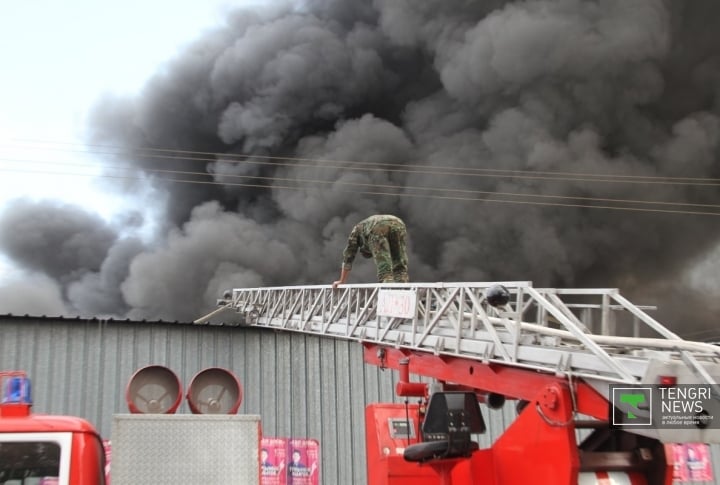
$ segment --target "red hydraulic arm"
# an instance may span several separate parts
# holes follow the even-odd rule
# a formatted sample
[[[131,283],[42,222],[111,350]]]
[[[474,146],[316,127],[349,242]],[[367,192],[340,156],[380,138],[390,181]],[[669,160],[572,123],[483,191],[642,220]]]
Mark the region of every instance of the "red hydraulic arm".
[[[490,448],[476,450],[467,458],[432,460],[425,463],[410,463],[390,452],[376,453],[373,435],[382,424],[381,419],[372,416],[379,412],[370,405],[366,413],[368,428],[368,474],[374,484],[399,484],[403,483],[440,484],[524,485],[528,483],[545,483],[557,485],[575,485],[581,475],[585,484],[597,477],[597,483],[609,483],[602,480],[614,473],[624,475],[625,483],[668,485],[672,484],[672,466],[666,458],[665,448],[658,442],[641,443],[651,448],[644,455],[633,448],[596,451],[580,449],[575,431],[583,424],[576,420],[576,413],[583,415],[596,427],[607,426],[610,410],[608,401],[586,382],[527,369],[497,364],[488,364],[475,360],[387,346],[364,342],[364,359],[368,364],[400,371],[397,395],[427,397],[427,385],[417,382],[409,382],[409,373],[434,379],[444,384],[446,389],[474,390],[479,396],[497,395],[526,402],[525,408]],[[424,411],[421,404],[403,412],[414,415],[417,441],[420,441],[420,424]]]
[[[440,381],[462,385],[476,390],[497,393],[511,399],[528,400],[534,399],[540,389],[562,388],[569,392],[568,379],[535,371],[495,364],[484,364],[478,361],[457,357],[438,355],[405,349],[396,349],[364,342],[364,359],[367,363],[381,367],[399,370],[401,359],[410,359],[409,366],[413,374],[434,378]],[[591,387],[582,381],[573,381],[577,412],[602,420],[608,419],[608,401]]]

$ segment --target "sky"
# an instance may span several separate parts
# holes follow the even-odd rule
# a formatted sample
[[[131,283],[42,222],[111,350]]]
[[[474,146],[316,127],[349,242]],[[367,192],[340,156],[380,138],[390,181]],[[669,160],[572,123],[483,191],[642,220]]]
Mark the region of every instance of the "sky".
[[[720,2],[550,0],[465,2],[389,0],[305,0],[247,5],[207,2],[27,2],[5,8],[0,23],[3,80],[0,92],[1,162],[0,253],[4,259],[0,288],[0,313],[79,315],[190,320],[207,313],[224,290],[235,287],[329,284],[338,277],[341,253],[353,224],[375,212],[402,216],[408,228],[411,281],[532,281],[538,287],[616,287],[638,305],[658,305],[657,319],[690,335],[720,338],[715,322],[720,288],[720,197],[715,186],[720,177],[720,34],[707,19],[720,17]],[[373,263],[357,261],[349,282],[374,281]]]
[[[92,176],[99,171],[77,164],[92,164],[92,156],[83,155],[88,111],[106,93],[127,94],[137,93],[151,77],[185,45],[199,36],[204,30],[221,23],[228,8],[243,2],[229,0],[187,1],[156,0],[151,2],[132,0],[121,2],[31,0],[27,2],[5,2],[0,20],[0,58],[2,62],[2,88],[0,92],[0,194],[2,199],[19,196],[48,197],[87,204],[87,191],[97,188]],[[107,217],[123,202],[95,189],[94,195],[102,200],[94,206]],[[60,172],[69,172],[88,176],[61,176]]]
[[[170,0],[107,2],[88,0],[32,0],[27,2],[4,2],[0,19],[0,58],[3,66],[0,96],[0,206],[15,198],[51,199],[80,205],[109,219],[133,205],[133,200],[108,190],[103,181],[92,148],[87,146],[88,112],[108,93],[131,95],[138,93],[152,76],[181,49],[208,29],[221,24],[229,8],[254,2],[238,0]],[[18,274],[17,269],[0,254],[0,280]]]

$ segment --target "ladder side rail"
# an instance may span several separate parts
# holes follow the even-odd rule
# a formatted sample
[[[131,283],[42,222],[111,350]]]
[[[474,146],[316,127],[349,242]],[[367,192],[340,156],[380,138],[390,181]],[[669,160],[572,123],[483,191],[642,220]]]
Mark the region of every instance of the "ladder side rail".
[[[601,301],[601,329],[600,331],[602,335],[610,335],[610,299],[609,294],[603,294]]]
[[[523,289],[518,287],[515,308],[516,312],[514,320],[515,321],[514,330],[515,333],[513,345],[513,354],[514,359],[517,359],[519,354],[519,347],[521,336],[521,324],[524,313],[528,308],[524,309],[523,312],[519,311],[521,307],[521,302],[523,302],[527,296],[528,304],[533,300],[533,293],[528,291],[523,291]],[[535,302],[536,309],[542,307]],[[542,314],[538,311],[538,315]]]
[[[292,298],[292,302],[289,308],[284,312],[283,319],[281,326],[283,328],[287,328],[291,327],[291,322],[293,321],[292,317],[294,313],[300,302],[302,295],[296,291]]]
[[[333,291],[331,290],[326,293],[327,297],[326,307],[321,324],[322,327],[324,327],[326,323],[333,320],[339,298],[337,295],[338,294],[337,290]]]
[[[231,307],[237,310],[239,309],[240,300],[241,294],[239,290],[235,289],[233,289],[229,304]]]
[[[533,295],[527,291],[523,291],[528,288],[517,288],[517,294],[514,306],[514,310],[516,313],[515,320],[522,321],[523,317],[534,308],[537,313],[536,318],[541,319],[542,317],[543,321],[538,323],[546,324],[544,313],[544,309],[536,302]],[[508,308],[513,309],[512,304],[510,304]]]
[[[278,298],[281,304],[278,308],[278,312],[277,314],[279,319],[282,320],[285,310],[288,306],[288,302],[292,299],[292,289],[286,289],[281,292]]]
[[[517,324],[518,320],[511,320],[507,314],[503,314],[498,318],[501,323],[512,337],[512,345],[511,360],[515,362],[518,358],[519,347],[520,341],[522,337],[521,333],[521,326]]]
[[[279,302],[288,298],[289,292],[288,286],[271,290],[250,289],[242,292],[237,292],[236,296],[244,303],[247,302],[254,307],[270,308],[269,313],[270,315],[282,306]],[[450,296],[456,295],[459,290],[463,290],[463,294],[469,298],[471,302],[475,305],[475,309],[479,310],[483,307],[482,302],[478,296],[465,288],[453,288]],[[372,285],[366,289],[369,293],[363,297],[366,306],[361,306],[361,315],[363,310],[369,312],[370,307],[377,291],[377,285]],[[305,298],[306,301],[311,302],[307,306],[306,311],[314,312],[319,307],[318,303],[321,299],[319,295],[327,291],[327,287],[319,287],[314,291],[317,291],[315,300]],[[294,298],[290,300],[294,302],[291,306],[291,311],[285,314],[283,318],[287,320],[292,317],[291,313],[298,303],[297,297],[298,293],[297,291]],[[443,307],[446,311],[454,301],[449,299],[444,301]],[[623,305],[621,300],[616,308],[626,308],[628,305]],[[708,345],[704,345],[701,351],[706,353]],[[487,330],[489,319],[484,323]],[[304,322],[309,321],[306,314]],[[681,339],[679,339],[684,343],[690,343]],[[681,344],[681,348],[687,347]],[[308,315],[312,317],[318,315]],[[363,325],[361,321],[358,325]],[[468,285],[474,287],[477,285]],[[440,313],[443,313],[442,307]],[[576,338],[579,335],[574,334]],[[491,335],[495,335],[494,331]]]
[[[345,321],[347,325],[351,321],[352,309],[354,303],[356,299],[356,295],[360,290],[359,288],[355,291],[351,288],[349,291],[347,303],[345,307]]]
[[[482,307],[477,306],[475,302],[479,300],[478,298],[474,298],[475,294],[473,289],[468,288],[464,290],[467,296],[470,301],[471,313],[469,325],[471,330],[472,330],[471,335],[472,337],[474,330],[478,328],[478,321],[479,311]]]
[[[297,289],[292,289],[289,294],[289,300],[288,304],[284,306],[282,314],[284,323],[286,327],[294,328],[295,321],[293,317],[297,310],[299,306],[301,298],[301,292]]]
[[[258,313],[258,317],[269,314],[282,314],[283,307],[282,302],[282,295],[270,292],[254,291],[248,291],[246,297],[241,300],[242,306],[238,306],[237,310],[246,312],[257,311]],[[253,324],[252,322],[248,322],[248,324]]]
[[[267,302],[269,295],[264,292],[260,292],[256,291],[251,294],[251,299],[245,301],[246,305],[245,312],[257,312],[259,315],[267,309]]]
[[[456,333],[455,344],[456,351],[459,352],[460,348],[460,344],[462,337],[464,320],[463,316],[464,314],[463,309],[465,301],[465,292],[461,290],[458,294],[458,298],[457,305],[455,321],[456,321],[457,332]]]
[[[584,332],[588,334],[589,330],[585,324],[580,321],[577,317],[558,296],[558,295],[550,292],[547,296],[549,301],[552,303],[568,317],[576,326]]]
[[[354,321],[359,321],[362,314],[366,313],[370,316],[370,311],[374,304],[376,304],[376,288],[364,288],[361,294],[361,298],[359,298],[358,303],[355,314]],[[355,322],[348,322],[349,327],[351,323]],[[366,319],[365,322],[369,321],[369,319]],[[363,323],[359,323],[362,325]]]
[[[441,312],[442,304],[443,300],[441,294],[438,290],[438,288],[430,288],[429,293],[427,313],[427,324],[429,325]],[[444,292],[447,292],[447,289],[443,289]]]
[[[548,321],[547,312],[544,306],[540,305],[536,305],[537,315],[536,319],[536,323],[539,325],[546,326],[547,328],[549,322]],[[521,316],[518,320],[522,320]]]
[[[376,341],[377,332],[375,328],[357,327],[357,334],[347,335],[347,325],[344,323],[334,323],[328,327],[323,335],[341,338],[348,340],[353,340],[362,342],[367,341]]]
[[[348,326],[352,320],[352,315],[357,315],[359,310],[360,300],[362,294],[365,289],[356,289],[358,290],[353,292],[352,304],[348,308],[347,321]]]
[[[462,302],[464,298],[464,292],[461,287],[457,287],[458,291],[454,291],[449,295],[446,289],[443,292],[446,298],[446,305],[443,305],[444,310],[443,314],[445,321],[450,325],[445,327],[452,331],[452,337],[457,344],[462,337],[462,319],[463,315],[459,310],[462,306]]]
[[[366,302],[363,308],[360,312],[355,320],[351,326],[349,321],[348,326],[347,335],[353,335],[355,331],[358,326],[364,326],[369,320],[371,316],[371,311],[373,307],[372,303],[376,297],[378,293],[378,288],[373,288],[373,290],[370,295],[370,296],[366,298]]]
[[[572,368],[564,370],[570,372],[574,378],[582,377],[618,383],[634,384],[644,375],[648,365],[648,361],[622,357],[618,358],[630,373],[630,377],[619,376],[615,370],[608,366],[586,350],[577,349],[560,352],[556,349],[535,345],[521,345],[517,361],[512,363],[505,362],[498,358],[496,354],[487,359],[487,346],[494,345],[488,341],[477,341],[463,340],[460,351],[456,352],[446,337],[439,335],[429,335],[421,346],[399,345],[416,351],[428,352],[437,355],[446,355],[496,363],[502,365],[527,368],[542,372],[556,374],[559,366],[563,367],[565,362],[572,361]],[[393,330],[387,333],[386,342],[392,342],[399,341],[398,331]],[[506,351],[510,346],[506,344]]]
[[[307,290],[303,287],[301,287],[296,290],[297,295],[295,308],[289,313],[289,318],[292,323],[297,329],[301,330],[300,323],[302,322],[304,313],[305,295]]]
[[[325,317],[328,313],[328,304],[331,300],[332,296],[328,291],[322,290],[323,295],[321,308],[320,310],[321,316],[319,325],[322,330],[322,324],[325,320]]]
[[[387,334],[390,330],[390,323],[389,325],[390,317],[383,317],[378,315],[377,320],[377,325],[376,342],[383,342]],[[389,320],[384,326],[383,324],[385,319]]]
[[[250,309],[254,309],[259,307],[263,308],[265,303],[264,299],[266,296],[266,294],[260,291],[250,291],[247,298],[239,301],[239,304],[243,304],[244,306],[241,310],[246,312]]]
[[[267,304],[269,308],[273,303],[277,302],[277,315],[281,315],[287,307],[287,302],[291,299],[294,292],[291,288],[286,288],[278,291],[266,291],[261,294],[258,291],[258,298],[263,304]]]
[[[360,310],[361,295],[367,297],[367,288],[361,288],[355,293],[352,304],[348,306],[348,311],[346,325],[350,326],[356,318],[353,318],[353,315],[357,315]],[[377,312],[374,319],[368,318],[362,325],[368,327],[376,326],[377,330],[375,334],[376,339],[380,338],[381,324],[382,322]],[[373,299],[367,298],[366,301],[366,306],[370,307],[373,303]],[[359,321],[357,325],[361,325]],[[379,289],[379,286],[374,289]],[[354,314],[352,310],[354,307]]]
[[[437,336],[435,345],[431,349],[434,355],[440,355],[445,346],[445,342],[446,338],[444,337]]]
[[[247,323],[251,325],[268,326],[274,319],[278,319],[282,320],[283,316],[283,304],[284,295],[273,292],[249,291],[248,296],[244,302],[245,306],[244,311],[258,311],[258,317],[256,321]]]
[[[671,352],[686,351],[693,352],[695,356],[699,354],[711,356],[717,358],[717,347],[711,344],[686,340],[674,341],[662,338],[613,336],[586,334],[584,335],[599,345],[616,346],[622,347],[626,350],[632,348],[647,350],[652,349]],[[524,329],[539,335],[554,336],[564,339],[570,339],[577,343],[581,340],[574,334],[568,330],[556,329],[546,327],[531,323],[522,322],[521,325]],[[498,317],[490,317],[491,323],[494,319],[499,325],[501,319]]]
[[[412,342],[412,346],[415,347],[421,348],[425,340],[431,333],[440,320],[441,316],[438,312],[430,319],[430,313],[429,311],[425,313],[425,322],[423,325],[422,333],[414,340]]]
[[[593,310],[602,311],[603,307],[602,303],[598,304],[578,303],[567,303],[566,301],[565,306],[570,309],[576,309],[580,310],[582,316],[580,319],[588,328],[590,333],[596,333],[597,330],[601,334],[609,335],[608,331],[603,332],[602,327],[598,330],[593,317]],[[633,315],[633,337],[640,337],[640,321],[636,315]],[[607,304],[607,310],[625,310],[625,306],[618,304]],[[657,310],[657,306],[649,305],[635,305],[635,307],[641,310]]]
[[[308,309],[304,319],[301,325],[303,330],[307,330],[313,318],[313,317],[317,316],[317,310],[323,298],[324,294],[321,289],[321,291],[317,292],[311,304]],[[310,290],[311,292],[314,290]]]
[[[386,342],[393,345],[393,346],[397,344],[401,335],[404,335],[404,332],[400,331],[396,331],[392,332],[395,337],[391,339],[389,336],[391,333],[391,330],[395,330],[394,327],[400,319],[397,316],[392,318],[388,318],[387,325],[383,328],[379,328],[378,339],[377,337],[378,342]],[[378,317],[378,321],[380,321],[380,317]]]
[[[263,311],[270,307],[273,301],[280,296],[277,292],[257,292],[257,299],[255,304],[256,310],[257,308],[259,312],[261,308]]]
[[[318,306],[315,311],[315,314],[310,322],[310,327],[315,329],[316,328],[322,331],[322,321],[323,323],[327,314],[327,306],[329,299],[329,292],[324,289],[319,291],[320,296]]]
[[[532,293],[524,293],[521,288],[518,288],[515,301],[515,308],[508,302],[501,310],[497,308],[493,310],[499,316],[499,321],[506,329],[512,337],[512,344],[511,361],[517,361],[520,341],[522,337],[519,322],[522,322],[522,316],[534,306],[537,308],[541,307],[534,300]]]
[[[581,376],[585,377],[600,378],[614,382],[633,384],[638,382],[644,376],[649,361],[630,357],[615,357],[627,371],[628,376],[620,376],[615,369],[599,359],[593,354],[581,349],[566,349],[562,351],[540,345],[519,345],[518,360],[512,363],[503,362],[497,355],[491,360],[499,364],[523,366],[546,372],[555,373],[559,371],[571,373],[573,377]],[[481,355],[480,351],[472,347],[478,343],[464,342],[462,357],[470,354]],[[505,349],[509,350],[511,344],[504,344]]]
[[[509,325],[514,326],[513,339],[513,358],[517,361],[519,351],[519,347],[521,343],[521,339],[523,338],[521,320],[517,319],[510,320],[509,316],[506,315],[501,318],[505,321],[509,321]]]
[[[245,293],[243,293],[238,290],[233,290],[232,298],[231,303],[232,307],[239,311],[241,303],[244,303],[240,300],[245,296]]]
[[[511,362],[512,360],[508,352],[507,352],[500,339],[486,312],[485,312],[479,299],[472,291],[468,290],[468,294],[474,305],[473,315],[478,315],[481,322],[495,344],[496,348],[500,349],[501,355],[507,362]]]
[[[417,339],[412,342],[413,346],[422,347],[424,340],[429,336],[436,325],[437,325],[441,318],[441,315],[437,314],[424,325],[422,332]],[[427,315],[429,316],[429,311]],[[426,316],[426,321],[428,318]]]
[[[577,327],[574,323],[565,316],[564,313],[555,307],[534,288],[528,288],[527,291],[534,296],[538,303],[546,306],[548,312],[552,314],[567,329],[573,334],[590,350],[600,359],[617,372],[617,374],[628,381],[634,380],[634,377],[629,374],[622,366],[615,362],[611,356]]]
[[[264,292],[263,305],[262,309],[272,305],[273,300],[279,302],[273,306],[276,310],[263,312],[258,316],[257,325],[293,330],[295,321],[292,317],[294,311],[297,306],[300,294],[289,287],[285,289],[269,290]]]
[[[627,310],[638,318],[651,328],[661,335],[671,340],[684,340],[680,337],[671,331],[638,308],[628,300],[618,294],[613,294],[610,296]]]
[[[307,293],[311,291],[311,289],[301,288],[300,291],[300,302],[298,316],[299,318],[298,325],[301,330],[303,327],[303,323],[305,319],[307,300]]]
[[[364,288],[357,292],[356,293],[354,303],[351,315],[348,319],[347,324],[349,327],[353,322],[357,321],[362,308],[363,308],[372,302],[367,297],[368,288]]]
[[[485,347],[481,360],[484,364],[488,364],[494,356],[498,355],[495,351],[496,346],[492,343],[487,342]],[[504,363],[508,363],[505,360]]]
[[[411,320],[411,331],[409,337],[409,342],[413,342],[417,333],[417,330],[419,322],[419,314],[422,303],[421,304],[420,290],[417,288],[414,289],[416,296],[415,300],[416,302],[416,307]]]
[[[306,326],[311,329],[314,329],[313,322],[318,317],[322,318],[322,314],[321,310],[325,292],[321,289],[311,289],[310,292],[308,304],[308,313],[306,316],[306,321],[304,327]]]
[[[593,309],[598,310],[602,308],[602,304],[582,303],[567,303],[566,301],[565,305],[569,308],[588,309]],[[633,305],[637,308],[644,310],[657,310],[657,306],[653,305]],[[618,304],[611,304],[607,306],[611,310],[623,310],[626,308],[622,305]]]
[[[395,332],[396,338],[392,340],[392,344],[395,348],[399,348],[401,346],[405,343],[406,332]],[[388,329],[394,329],[401,324],[404,319],[400,317],[395,317],[389,322]]]
[[[269,304],[269,309],[268,313],[271,318],[278,313],[283,308],[282,304],[284,300],[287,293],[287,289],[283,289],[278,295],[276,292],[268,292],[268,296],[267,300]]]
[[[437,310],[436,314],[425,329],[420,338],[416,343],[418,346],[422,345],[424,341],[433,329],[438,325],[450,304],[451,304],[452,300],[448,298],[443,304],[441,308]],[[451,297],[458,293],[460,288],[453,288]],[[434,291],[433,292],[439,300],[439,295]]]
[[[253,303],[257,303],[259,305],[263,305],[265,302],[269,292],[263,291],[259,289],[259,290],[253,292],[252,297],[253,295]]]
[[[506,365],[606,382],[636,383],[645,376],[645,371],[653,360],[645,351],[651,349],[666,351],[669,357],[682,360],[689,370],[710,386],[716,396],[720,396],[720,387],[701,361],[706,358],[716,362],[720,355],[720,348],[684,340],[647,315],[642,308],[631,303],[614,290],[569,290],[537,291],[531,287],[511,288],[516,297],[503,309],[488,306],[483,298],[482,285],[417,285],[413,287],[419,295],[413,319],[395,317],[384,322],[375,312],[380,285],[347,288],[335,301],[337,292],[326,286],[313,287],[286,287],[271,289],[256,288],[232,293],[235,311],[246,312],[248,324],[361,341],[374,339],[387,345],[410,348],[419,351],[450,355]],[[633,318],[633,337],[601,336],[585,333],[589,330],[570,307],[591,307],[583,304],[564,302],[559,295],[584,293],[602,296],[603,302],[599,307],[604,316],[600,324],[609,331],[609,320],[617,310],[629,311]],[[522,315],[532,310],[538,311],[535,316],[552,315],[564,329],[564,334],[546,335],[522,321]],[[638,325],[646,325],[661,335],[660,339],[639,338]],[[547,319],[542,316],[543,329],[557,331],[547,325]],[[501,334],[503,328],[510,332]]]
[[[616,288],[611,288],[608,287],[604,288],[552,288],[552,291],[559,295],[572,295],[599,296],[616,293],[619,290]]]
[[[510,305],[506,305],[502,310],[495,308],[492,309],[492,313],[498,318],[498,322],[502,324],[506,330],[510,333],[514,333],[516,330],[516,326],[511,323],[516,320],[508,318],[508,315],[511,315],[515,313]]]
[[[426,294],[425,301],[425,310],[423,315],[423,319],[422,328],[424,329],[428,327],[430,323],[430,317],[431,313],[433,296],[433,292],[428,288],[425,293]],[[416,341],[414,336],[413,343]]]
[[[347,299],[349,299],[350,288],[344,288],[337,300],[331,313],[328,317],[325,325],[329,325],[339,320],[339,314],[344,310],[343,302]],[[334,299],[335,293],[331,293],[331,306]]]
[[[534,306],[538,307],[532,296],[527,293],[521,293],[521,290],[518,290],[515,307],[517,314],[517,319],[521,320],[523,315],[524,315]],[[538,310],[538,318],[540,318],[540,314]],[[527,295],[527,299],[525,298]]]
[[[460,348],[457,347],[457,341],[449,347],[445,344],[449,341],[444,337],[438,334],[436,338],[426,338],[427,342],[420,341],[420,346],[427,350],[435,352],[440,351],[445,352],[449,352],[456,355],[464,355],[467,342],[473,340],[466,336],[462,337]],[[486,350],[491,341],[495,342],[494,349],[508,349],[502,345],[498,345],[499,337],[492,325],[488,328],[487,323],[491,323],[489,318],[484,322],[488,334],[483,342],[479,351],[475,354],[478,359],[483,359],[488,354]],[[407,341],[402,334],[395,332],[391,334],[389,328],[406,320],[402,319],[393,321],[383,334],[375,333],[377,337],[381,337],[381,340],[397,343],[402,343]],[[442,327],[442,318],[448,314],[443,313],[443,307],[446,311],[456,301],[453,299],[449,299],[444,302],[443,306],[438,313],[432,323],[432,327],[426,335],[436,332]],[[252,292],[255,299],[254,305],[263,305],[267,308],[267,301],[273,303],[273,299],[277,299],[281,292]],[[355,330],[362,326],[362,322],[351,321],[353,331],[347,331],[348,322],[344,323],[345,330],[338,336],[346,338],[357,338],[355,335]],[[557,349],[549,349],[550,360],[545,362],[547,366],[556,366],[558,361],[558,356]],[[477,295],[470,292],[462,291],[476,305],[476,309],[482,309],[482,303]],[[281,325],[288,326],[288,322],[294,319],[292,312],[282,315]],[[521,345],[519,357],[521,357],[532,351],[531,346]],[[363,308],[367,311],[374,297],[374,291],[365,297],[366,306]],[[293,303],[292,307],[297,307],[299,293],[290,298]],[[318,303],[321,299],[318,293],[311,307],[319,307]],[[500,350],[495,351],[500,354],[500,358],[495,360],[506,364],[509,362],[501,360],[505,357]],[[274,325],[272,319],[263,318],[262,324]],[[552,369],[548,367],[538,366],[533,367],[547,371]],[[299,325],[300,330],[310,331],[306,325]],[[456,295],[460,290],[453,290],[450,296]],[[574,368],[579,360],[573,357]],[[448,326],[444,327],[446,331],[453,331]],[[322,321],[322,316],[314,315]],[[308,322],[308,315],[305,315],[305,321]],[[455,335],[457,338],[457,328],[455,328]],[[518,362],[518,364],[523,364],[523,362]],[[306,301],[313,301],[306,299]]]
[[[580,307],[579,309],[580,315],[580,319],[583,323],[589,330],[589,333],[594,333],[595,327],[593,319],[593,313],[592,308],[588,307]],[[566,304],[567,308],[573,308],[573,306]]]

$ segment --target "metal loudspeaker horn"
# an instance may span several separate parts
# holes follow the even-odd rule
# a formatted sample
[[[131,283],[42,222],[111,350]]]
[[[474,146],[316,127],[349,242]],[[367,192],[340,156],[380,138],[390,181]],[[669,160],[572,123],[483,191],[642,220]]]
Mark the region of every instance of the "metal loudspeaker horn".
[[[182,384],[174,372],[166,367],[158,365],[151,365],[137,370],[130,379],[126,389],[126,400],[130,412],[136,414],[174,414],[182,401]]]
[[[231,371],[216,367],[202,370],[192,378],[187,391],[187,398],[190,409],[194,414],[236,414],[242,401],[243,394],[240,382]]]

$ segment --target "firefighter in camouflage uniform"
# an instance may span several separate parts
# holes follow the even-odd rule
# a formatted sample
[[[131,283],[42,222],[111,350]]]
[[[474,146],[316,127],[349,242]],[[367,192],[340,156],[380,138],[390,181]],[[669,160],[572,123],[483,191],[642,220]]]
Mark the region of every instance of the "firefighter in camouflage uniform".
[[[391,215],[373,215],[355,225],[349,236],[347,245],[343,252],[343,259],[340,279],[333,283],[333,288],[345,283],[351,270],[353,261],[358,252],[366,258],[373,257],[377,269],[378,281],[382,283],[394,282],[399,283],[408,282],[408,261],[406,249],[406,228],[404,222],[398,217]]]

